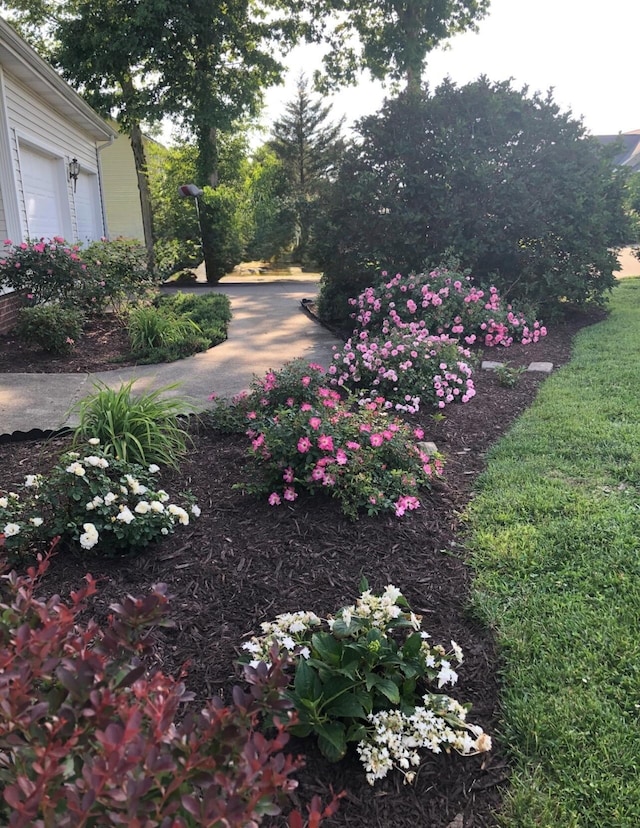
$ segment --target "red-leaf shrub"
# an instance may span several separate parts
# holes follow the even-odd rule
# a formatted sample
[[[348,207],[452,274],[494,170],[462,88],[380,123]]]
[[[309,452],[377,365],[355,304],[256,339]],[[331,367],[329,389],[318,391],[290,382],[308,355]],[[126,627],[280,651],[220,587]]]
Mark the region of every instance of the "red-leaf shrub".
[[[212,699],[202,711],[177,718],[180,707],[191,698],[182,681],[157,672],[150,674],[139,659],[150,646],[150,627],[166,623],[167,597],[164,585],[155,586],[145,598],[129,598],[111,606],[112,615],[102,627],[94,619],[82,624],[78,616],[97,589],[95,580],[87,574],[85,585],[64,603],[58,595],[45,600],[36,597],[37,582],[50,565],[47,557],[25,575],[3,574],[0,586],[0,784],[4,789],[4,805],[0,803],[0,822],[10,828],[76,828],[123,825],[132,828],[170,828],[258,826],[265,814],[278,814],[284,795],[297,787],[292,775],[303,761],[284,754],[288,702],[280,695],[288,680],[283,676],[282,661],[245,671],[249,689],[233,688],[233,702],[226,706],[220,697]],[[308,826],[315,826],[338,805],[336,796],[325,810],[318,801],[309,806]],[[265,713],[273,719],[275,734],[271,739],[257,731],[258,721]],[[294,828],[304,824],[298,812],[290,815]]]

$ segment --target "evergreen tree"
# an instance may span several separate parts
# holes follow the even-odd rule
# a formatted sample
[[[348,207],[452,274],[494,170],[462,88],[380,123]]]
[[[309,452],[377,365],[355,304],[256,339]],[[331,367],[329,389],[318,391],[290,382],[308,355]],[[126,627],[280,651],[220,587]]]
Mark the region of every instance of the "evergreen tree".
[[[330,123],[331,108],[311,96],[305,75],[298,78],[295,98],[285,105],[285,114],[273,124],[273,138],[269,144],[284,166],[289,180],[292,204],[296,220],[296,235],[293,252],[295,258],[303,262],[307,259],[318,203],[329,182],[333,179],[337,163],[344,149],[344,142],[341,136],[344,118],[337,123]]]

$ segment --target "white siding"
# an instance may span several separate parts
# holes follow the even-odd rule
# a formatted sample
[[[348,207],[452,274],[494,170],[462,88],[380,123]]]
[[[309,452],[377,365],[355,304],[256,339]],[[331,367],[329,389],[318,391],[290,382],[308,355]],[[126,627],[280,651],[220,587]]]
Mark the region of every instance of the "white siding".
[[[71,158],[77,158],[85,175],[97,176],[98,168],[94,142],[47,104],[5,71],[6,102],[9,125],[12,158],[17,174],[20,216],[24,236],[28,236],[28,221],[20,159],[21,150],[43,154],[58,162],[58,168],[62,170],[64,184],[61,188],[62,212],[62,225],[57,233],[74,241],[80,239],[73,189],[66,173],[68,163]],[[92,211],[93,219],[98,223],[94,237],[99,238],[104,232],[98,189],[94,189],[93,197],[97,200]],[[82,232],[86,232],[86,209],[80,219]]]

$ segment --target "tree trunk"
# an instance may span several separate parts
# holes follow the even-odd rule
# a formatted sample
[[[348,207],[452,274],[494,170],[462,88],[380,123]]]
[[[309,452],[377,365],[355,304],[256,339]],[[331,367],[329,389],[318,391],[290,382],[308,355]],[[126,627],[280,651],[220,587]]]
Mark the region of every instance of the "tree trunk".
[[[153,270],[155,265],[153,216],[151,204],[150,192],[147,175],[146,157],[144,149],[142,132],[137,122],[130,127],[130,140],[135,162],[140,200],[146,249],[147,249],[149,270]]]
[[[217,131],[215,127],[208,128],[204,127],[199,133],[198,148],[199,152],[198,165],[198,171],[202,182],[215,189],[218,183],[218,154]],[[221,277],[217,259],[216,247],[213,241],[214,234],[218,232],[209,210],[205,209],[200,210],[200,223],[202,238],[202,245],[206,278],[208,283],[217,283]]]

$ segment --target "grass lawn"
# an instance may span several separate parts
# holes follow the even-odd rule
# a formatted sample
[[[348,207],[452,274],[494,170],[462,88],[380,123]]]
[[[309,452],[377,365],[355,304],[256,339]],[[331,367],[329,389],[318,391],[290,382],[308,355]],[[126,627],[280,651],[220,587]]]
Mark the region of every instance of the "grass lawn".
[[[501,740],[508,745],[515,764],[511,787],[500,821],[506,826],[561,826],[565,828],[636,828],[640,822],[640,397],[640,278],[622,282],[613,292],[609,319],[578,334],[573,359],[545,383],[536,401],[507,436],[490,451],[488,469],[478,482],[477,493],[467,512],[468,544],[476,574],[474,608],[495,630],[501,652],[504,719]]]

